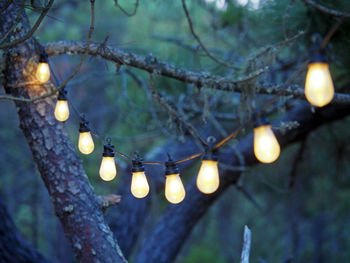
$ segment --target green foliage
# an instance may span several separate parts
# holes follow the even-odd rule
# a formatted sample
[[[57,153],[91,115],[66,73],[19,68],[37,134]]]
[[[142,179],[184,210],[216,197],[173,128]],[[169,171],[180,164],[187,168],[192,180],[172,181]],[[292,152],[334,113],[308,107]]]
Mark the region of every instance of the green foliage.
[[[271,165],[260,165],[245,173],[243,183],[264,209],[263,214],[238,191],[231,188],[218,200],[196,227],[180,254],[177,262],[238,262],[242,243],[243,227],[247,224],[252,230],[251,262],[258,262],[259,257],[269,262],[281,262],[289,255],[295,253],[296,262],[312,262],[318,253],[314,229],[320,220],[327,222],[320,228],[326,235],[321,246],[327,262],[350,262],[350,239],[349,216],[350,196],[349,129],[349,119],[337,122],[334,126],[322,128],[309,136],[305,152],[297,170],[296,184],[292,190],[288,188],[293,161],[299,145],[294,145],[284,150],[279,160]],[[323,37],[337,21],[333,18],[305,5],[300,1],[296,1],[286,17],[286,11],[290,1],[268,1],[258,10],[240,6],[231,0],[226,10],[217,10],[213,4],[207,5],[202,1],[187,1],[192,20],[197,33],[210,52],[220,58],[230,57],[227,61],[241,68],[237,71],[229,70],[216,64],[204,54],[190,33],[180,1],[141,1],[136,17],[127,17],[110,1],[96,1],[96,27],[93,38],[93,42],[102,42],[110,32],[109,45],[146,56],[151,54],[159,60],[167,60],[180,67],[236,78],[248,72],[248,59],[253,57],[265,47],[284,40],[282,24],[289,38],[302,29],[306,33],[293,44],[270,52],[254,65],[255,70],[267,65],[274,68],[276,61],[299,61],[308,58],[312,35],[319,32]],[[104,62],[99,58],[89,58],[78,75],[68,86],[69,95],[76,107],[88,117],[91,123],[103,137],[109,135],[119,150],[132,155],[134,150],[146,153],[161,146],[167,140],[184,136],[174,122],[168,122],[170,115],[153,100],[148,98],[144,87],[140,87],[125,70],[130,70],[148,86],[150,74],[121,65],[119,72],[114,63]],[[33,182],[36,171],[26,142],[17,127],[16,120],[9,120],[8,116],[15,116],[13,109],[6,103],[0,105],[0,146],[1,166],[0,188],[21,230],[27,238],[33,236],[32,224],[39,229],[39,248],[48,254],[63,243],[53,229],[57,228],[58,223],[49,204],[49,199],[42,184],[36,187],[27,187]],[[241,97],[237,94],[205,90],[154,74],[156,87],[173,106],[178,107],[181,96],[187,105],[189,98],[194,98],[200,112],[186,116],[200,129],[208,127],[202,119],[212,112],[226,112],[236,118]],[[89,5],[84,1],[67,1],[62,5],[56,1],[60,8],[54,9],[36,34],[42,42],[62,40],[86,40],[89,23]],[[339,28],[327,47],[332,72],[337,88],[347,82],[350,71],[349,37],[350,23],[348,18]],[[97,194],[115,193],[122,177],[129,176],[128,161],[117,157],[118,171],[117,179],[108,183],[99,180],[98,171],[101,159],[102,144],[95,139],[95,151],[90,155],[81,157],[89,179]],[[73,56],[54,57],[56,72],[65,77],[74,70],[79,60]],[[331,1],[317,0],[321,4],[339,10],[347,10],[349,1],[341,0]],[[78,120],[74,119],[65,124],[72,141],[77,144]],[[167,204],[161,192],[158,197],[160,206],[153,209],[154,219],[166,208]],[[186,183],[195,175],[199,167],[199,162],[183,175]],[[222,120],[221,125],[229,132],[235,125],[234,120]],[[26,202],[38,188],[41,194],[36,203]],[[134,1],[117,1],[128,10],[133,10]],[[46,206],[38,212],[43,222],[34,222],[35,209]],[[177,39],[183,46],[159,39],[159,37]],[[274,80],[278,83],[284,83],[286,76],[278,74]],[[257,106],[262,105],[267,101],[265,97],[256,99]],[[292,74],[298,68],[291,66],[286,75]],[[280,116],[284,109],[279,108],[274,117]],[[30,17],[31,21],[35,21],[37,14],[33,12]],[[294,82],[303,84],[304,75]],[[53,244],[46,242],[50,236]],[[161,133],[164,128],[169,134]],[[154,108],[154,115],[148,110]]]

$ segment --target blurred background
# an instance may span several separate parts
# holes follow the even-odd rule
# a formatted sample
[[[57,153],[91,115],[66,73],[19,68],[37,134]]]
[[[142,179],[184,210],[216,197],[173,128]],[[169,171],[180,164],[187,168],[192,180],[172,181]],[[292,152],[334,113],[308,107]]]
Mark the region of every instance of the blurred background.
[[[252,203],[233,185],[213,205],[191,233],[175,262],[213,262],[222,263],[239,261],[241,251],[244,225],[248,225],[252,232],[251,262],[285,262],[292,257],[294,262],[350,262],[350,133],[350,117],[324,126],[309,135],[300,143],[292,145],[283,151],[278,161],[270,165],[248,166],[241,181],[249,190],[257,204]],[[263,48],[293,36],[301,29],[306,33],[295,42],[280,49],[274,48],[256,61],[254,67],[270,66],[271,70],[258,81],[264,83],[284,83],[308,57],[312,45],[311,38],[317,32],[323,37],[336,22],[335,18],[305,5],[302,1],[254,0],[192,0],[187,3],[196,32],[211,53],[237,66],[240,70],[228,69],[219,65],[206,56],[191,35],[180,1],[160,0],[144,1],[139,2],[136,14],[129,17],[112,1],[96,1],[96,21],[93,42],[103,42],[108,35],[107,45],[145,56],[154,56],[186,69],[234,78],[244,77],[249,67],[247,61]],[[171,152],[176,150],[162,148],[166,142],[187,143],[193,140],[152,98],[146,88],[150,76],[141,70],[117,66],[98,57],[87,58],[80,72],[68,85],[68,96],[74,107],[85,114],[93,127],[103,136],[110,136],[117,149],[130,155],[136,150],[148,156],[157,151]],[[27,241],[54,262],[74,262],[73,254],[53,210],[49,197],[32,158],[28,145],[18,125],[17,115],[13,102],[0,101],[0,193],[17,226]],[[241,94],[202,89],[160,76],[155,76],[155,87],[202,132],[210,126],[218,137],[234,128],[236,124],[246,117],[252,105],[241,96],[253,97],[258,108],[264,106],[270,95],[258,96],[248,89]],[[57,1],[35,35],[41,43],[63,40],[86,40],[90,21],[89,4],[85,1]],[[348,18],[337,30],[327,47],[331,71],[337,92],[349,93],[350,53],[349,33],[350,23]],[[99,179],[98,173],[103,145],[95,139],[96,148],[93,154],[81,157],[88,176],[96,194],[121,193],[120,187],[122,179],[129,176],[128,163],[122,158],[117,159],[118,171],[117,179],[108,183]],[[152,192],[152,205],[147,215],[142,236],[150,231],[168,204],[162,193]],[[52,58],[53,69],[61,79],[70,74],[79,62],[80,56],[65,55]],[[282,116],[296,101],[286,96],[281,96],[270,115],[272,119]],[[65,126],[77,148],[79,119],[72,115]],[[333,9],[350,11],[349,0],[324,1],[316,1]],[[182,173],[185,182],[196,175],[199,166],[199,161]],[[126,12],[133,13],[135,1],[121,0],[117,2]],[[27,9],[31,20],[35,21],[38,13]],[[305,74],[301,74],[294,83],[303,85]],[[113,207],[106,215],[113,222]],[[240,137],[252,131],[247,128]],[[232,140],[231,145],[235,145],[238,140]],[[137,254],[137,245],[132,254]]]

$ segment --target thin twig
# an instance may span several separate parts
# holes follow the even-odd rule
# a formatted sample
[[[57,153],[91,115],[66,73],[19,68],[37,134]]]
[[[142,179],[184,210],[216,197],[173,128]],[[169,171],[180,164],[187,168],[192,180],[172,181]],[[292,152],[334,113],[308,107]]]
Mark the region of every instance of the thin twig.
[[[131,12],[130,13],[125,10],[118,2],[118,0],[115,0],[115,3],[118,8],[126,15],[130,17],[135,15],[137,11],[139,3],[139,0],[136,0],[134,10]]]
[[[287,30],[286,29],[286,25],[287,19],[288,19],[293,6],[295,4],[295,0],[290,0],[290,1],[286,9],[285,14],[283,20],[282,29],[285,40],[286,39],[288,38]]]
[[[31,98],[19,97],[8,95],[6,95],[0,96],[0,100],[3,99],[13,100],[18,101],[27,102],[31,102],[49,97],[54,95],[61,89],[66,86],[69,81],[78,73],[82,65],[89,53],[88,48],[90,44],[94,28],[95,20],[95,5],[94,7],[95,0],[90,0],[91,6],[91,23],[88,35],[87,43],[87,47],[85,49],[82,57],[81,58],[80,62],[74,71],[74,72],[63,81],[63,83],[51,91],[43,95]]]
[[[179,114],[177,112],[161,95],[155,88],[154,85],[153,74],[150,74],[150,82],[149,89],[153,96],[162,107],[166,109],[168,113],[187,128],[190,133],[195,139],[199,140],[202,146],[207,146],[207,144],[205,140],[201,138],[201,137],[197,131],[192,124],[187,121]]]
[[[331,29],[327,32],[326,36],[324,37],[322,42],[320,46],[320,49],[324,49],[326,47],[330,40],[338,29],[343,22],[344,22],[345,18],[346,17],[341,17],[337,23],[333,25]]]
[[[187,8],[185,0],[182,0],[182,5],[188,22],[191,33],[193,36],[197,41],[203,50],[207,55],[209,57],[217,63],[229,68],[233,69],[238,70],[239,68],[219,59],[218,59],[211,54],[207,49],[199,37],[194,30],[193,24]]]
[[[349,18],[350,17],[350,13],[338,11],[333,9],[328,8],[319,4],[312,0],[302,0],[305,4],[313,7],[324,13],[339,17]]]
[[[244,229],[243,242],[243,246],[242,250],[240,263],[249,263],[249,259],[251,243],[251,232],[249,228],[245,225]]]
[[[20,38],[13,41],[12,42],[1,45],[0,44],[0,49],[3,49],[12,47],[23,42],[31,37],[38,28],[44,18],[48,12],[54,2],[54,0],[50,0],[46,7],[44,8],[39,17],[34,25],[27,34]]]

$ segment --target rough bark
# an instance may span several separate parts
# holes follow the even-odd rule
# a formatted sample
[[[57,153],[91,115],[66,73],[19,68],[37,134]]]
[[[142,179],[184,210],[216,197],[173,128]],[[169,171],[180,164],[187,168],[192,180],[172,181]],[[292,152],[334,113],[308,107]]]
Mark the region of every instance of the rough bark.
[[[45,263],[49,262],[36,250],[29,245],[22,237],[15,225],[1,197],[0,200],[0,256],[0,262],[13,263]]]
[[[131,177],[126,175],[131,172],[131,167],[128,167],[125,172],[126,176],[121,177],[117,192],[123,196],[122,202],[110,212],[110,226],[117,239],[125,257],[128,258],[137,244],[138,241],[150,208],[152,195],[163,191],[165,178],[163,167],[150,165],[145,167],[147,176],[151,187],[151,192],[147,198],[139,199],[133,197],[130,191]],[[156,160],[163,161],[167,160],[167,157],[165,149],[171,149],[170,154],[179,158],[185,157],[192,153],[197,152],[200,150],[192,137],[189,137],[184,144],[175,139],[170,140],[160,147],[156,148],[145,156],[145,160]],[[196,161],[190,161],[180,165],[181,170],[185,170]],[[209,128],[206,132],[209,134],[210,130]]]
[[[100,56],[105,59],[109,60],[121,65],[127,65],[153,73],[161,75],[184,82],[194,84],[198,86],[220,90],[242,92],[242,87],[246,82],[258,77],[266,71],[266,69],[261,69],[241,78],[235,80],[231,78],[212,75],[205,72],[199,72],[177,67],[170,63],[165,61],[161,61],[157,58],[153,56],[143,56],[124,51],[120,49],[109,46],[103,46],[93,43],[89,47],[89,54],[95,56]],[[86,43],[81,41],[60,41],[46,44],[45,49],[49,55],[76,54],[81,54],[85,52],[86,48]],[[298,85],[260,85],[255,92],[265,94],[279,94],[283,88],[283,95],[290,95],[296,98],[300,98],[304,99],[305,97],[303,88]],[[332,102],[343,104],[350,104],[350,96],[346,94],[342,94],[336,93]]]
[[[105,222],[100,202],[93,192],[80,160],[71,142],[64,129],[64,124],[57,122],[53,116],[54,106],[52,97],[31,103],[16,102],[21,128],[28,142],[34,158],[52,201],[55,211],[63,226],[64,231],[74,250],[77,258],[83,262],[126,262],[109,228]],[[25,42],[5,52],[6,57],[4,74],[6,78],[5,88],[6,92],[18,96],[31,97],[43,94],[47,91],[44,85],[36,86],[27,86],[16,88],[12,88],[16,82],[32,81],[34,64],[38,51],[34,40],[31,38]],[[14,22],[18,12],[22,12],[17,5],[11,4],[9,8],[3,12],[0,18],[0,32],[2,36],[10,29]],[[20,38],[29,28],[28,19],[23,11],[19,27],[9,38]],[[0,3],[1,7],[5,3]]]
[[[149,262],[156,263],[166,263],[173,262],[175,258],[197,221],[202,217],[213,202],[231,185],[236,182],[239,176],[239,172],[232,172],[225,170],[221,172],[219,189],[213,195],[205,195],[199,192],[196,186],[195,176],[186,188],[186,197],[184,201],[177,205],[170,205],[159,221],[157,225],[149,237],[145,241],[135,260],[136,263],[145,263]],[[317,110],[313,114],[309,104],[305,103],[301,103],[289,112],[282,118],[278,121],[299,121],[299,127],[285,133],[275,132],[282,148],[292,143],[303,138],[309,133],[321,125],[328,122],[342,118],[350,114],[350,106],[331,105]],[[245,160],[245,164],[249,166],[255,165],[259,162],[254,158],[253,147],[253,135],[250,134],[240,140],[237,148],[241,153]],[[229,152],[219,154],[219,160],[223,163],[233,165],[239,165],[239,161],[235,156],[233,152]]]

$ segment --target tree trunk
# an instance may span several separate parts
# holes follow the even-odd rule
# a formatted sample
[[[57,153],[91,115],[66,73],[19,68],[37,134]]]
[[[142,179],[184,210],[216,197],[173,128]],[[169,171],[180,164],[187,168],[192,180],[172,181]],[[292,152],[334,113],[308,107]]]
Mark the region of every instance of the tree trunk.
[[[105,222],[101,207],[90,185],[80,160],[69,138],[64,129],[64,124],[57,122],[53,116],[54,106],[53,97],[29,103],[16,101],[21,128],[28,142],[34,158],[55,208],[55,212],[62,224],[66,235],[72,246],[78,259],[83,262],[126,262],[109,228]],[[6,78],[5,88],[6,92],[16,96],[31,97],[40,95],[47,92],[45,85],[27,85],[19,87],[16,83],[25,83],[33,80],[38,51],[38,46],[32,37],[26,41],[6,51],[6,56],[4,74]],[[17,14],[22,11],[21,20],[16,29],[10,35],[8,39],[20,38],[30,29],[28,19],[20,6],[13,3],[0,15],[0,33],[2,38],[16,21]],[[4,1],[0,3],[0,8],[4,5]]]
[[[224,170],[220,173],[220,187],[214,194],[206,195],[200,193],[196,186],[195,176],[186,188],[186,196],[184,201],[177,205],[170,205],[161,218],[153,231],[145,241],[135,260],[136,263],[166,263],[173,262],[189,234],[197,222],[202,217],[213,202],[231,185],[238,179],[240,173]],[[286,122],[291,121],[298,121],[299,127],[288,131],[284,134],[279,132],[275,132],[280,144],[282,148],[292,143],[305,137],[305,135],[325,123],[342,118],[350,114],[350,105],[333,105],[318,109],[313,114],[308,103],[301,103],[285,115],[280,121]],[[239,141],[237,148],[245,159],[245,164],[249,166],[255,165],[259,162],[254,158],[253,147],[253,135],[250,134]],[[219,153],[219,162],[232,165],[239,165],[239,161],[235,156],[234,151],[227,153]]]

